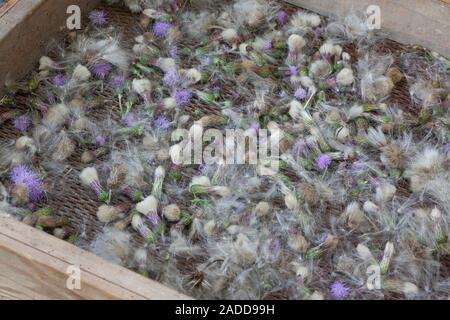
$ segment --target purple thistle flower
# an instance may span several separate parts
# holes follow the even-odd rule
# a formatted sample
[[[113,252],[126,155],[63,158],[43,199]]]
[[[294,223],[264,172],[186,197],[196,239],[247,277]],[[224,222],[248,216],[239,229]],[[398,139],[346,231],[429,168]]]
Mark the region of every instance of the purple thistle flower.
[[[52,80],[53,80],[53,84],[58,87],[61,87],[65,85],[67,81],[66,82],[66,78],[62,75],[58,74],[60,75],[55,75]]]
[[[288,17],[288,15],[285,11],[281,10],[277,12],[276,19],[279,25],[283,26],[284,25],[287,23],[289,15]]]
[[[170,122],[166,117],[162,116],[160,116],[154,121],[154,125],[157,129],[162,130],[167,130],[170,126]]]
[[[293,66],[289,67],[289,74],[293,76],[297,76],[299,73],[299,68],[296,66]]]
[[[102,64],[97,64],[93,66],[93,71],[94,75],[98,77],[103,79],[110,73],[112,69],[112,65],[108,63],[104,63]]]
[[[323,171],[328,168],[329,165],[331,164],[332,160],[330,156],[326,154],[321,154],[316,160],[316,164],[318,168],[322,171]]]
[[[31,124],[31,120],[29,116],[25,114],[24,115],[17,117],[14,121],[14,128],[18,130],[23,133],[25,133],[28,129]]]
[[[137,122],[137,119],[135,114],[131,112],[128,112],[124,119],[124,123],[126,127],[130,128],[135,126]]]
[[[177,90],[175,94],[175,99],[178,106],[183,107],[188,106],[192,98],[192,93],[190,90],[184,89],[182,90]]]
[[[336,282],[335,280],[331,286],[330,291],[330,292],[333,298],[338,300],[342,300],[347,298],[349,294],[349,290],[342,281],[338,280],[336,280]]]
[[[107,24],[108,23],[107,14],[105,11],[95,10],[97,11],[93,11],[89,14],[89,18],[92,24],[98,26],[103,26]]]
[[[268,40],[264,42],[263,48],[267,50],[273,49],[272,48],[272,42],[269,40]]]
[[[97,136],[95,139],[95,143],[97,147],[103,147],[106,143],[106,138],[103,136]]]
[[[28,193],[28,197],[31,202],[37,202],[43,198],[44,194],[44,188],[43,183],[40,177],[33,171],[26,166],[22,165],[16,165],[12,170],[10,174],[10,178],[12,182],[15,186],[22,185],[26,186]]]
[[[180,78],[176,69],[172,68],[170,70],[166,72],[163,78],[163,81],[167,86],[174,87],[179,83],[180,79]]]
[[[160,38],[165,38],[167,35],[172,26],[171,25],[171,24],[167,22],[159,21],[160,22],[156,22],[153,27],[153,32],[155,35],[156,36]]]
[[[307,96],[308,94],[306,90],[301,87],[300,87],[295,91],[294,95],[297,100],[304,100]]]
[[[123,73],[119,73],[112,76],[111,81],[111,86],[116,89],[119,89],[123,87],[125,83],[126,79],[124,74]]]

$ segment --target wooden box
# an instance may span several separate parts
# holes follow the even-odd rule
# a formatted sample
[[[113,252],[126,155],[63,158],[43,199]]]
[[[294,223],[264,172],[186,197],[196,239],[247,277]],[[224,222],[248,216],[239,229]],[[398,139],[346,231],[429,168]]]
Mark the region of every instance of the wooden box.
[[[186,296],[126,269],[112,264],[76,247],[7,217],[0,212],[0,299],[189,299]],[[37,65],[39,57],[45,53],[49,42],[53,38],[61,38],[66,32],[67,7],[74,4],[79,5],[82,11],[86,11],[98,4],[99,0],[9,0],[0,12],[0,88],[8,81],[19,80]],[[387,31],[392,39],[403,43],[424,45],[450,58],[450,5],[438,0],[288,0],[293,4],[329,16],[343,16],[352,10],[365,11],[366,7],[373,4],[380,6],[382,15],[382,28]],[[79,267],[81,274],[81,290],[71,290],[67,285],[70,275],[70,266]]]

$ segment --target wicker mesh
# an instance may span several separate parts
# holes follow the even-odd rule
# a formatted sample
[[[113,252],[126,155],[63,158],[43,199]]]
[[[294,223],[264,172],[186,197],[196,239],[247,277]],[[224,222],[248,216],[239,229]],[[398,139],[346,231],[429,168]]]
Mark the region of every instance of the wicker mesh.
[[[98,203],[96,196],[87,188],[83,187],[78,176],[80,172],[86,165],[80,162],[82,149],[78,148],[77,153],[70,158],[68,162],[69,169],[59,176],[55,176],[48,179],[53,184],[51,188],[52,192],[48,194],[47,204],[52,207],[57,215],[68,218],[74,231],[83,233],[88,240],[92,240],[103,225],[97,221],[96,214]],[[131,47],[134,37],[142,32],[136,22],[137,16],[132,14],[124,8],[100,5],[100,9],[107,11],[110,24],[114,26],[118,31],[123,33],[128,45]],[[412,117],[415,110],[413,109],[406,79],[396,85],[389,102],[395,103]],[[417,50],[413,48],[404,46],[392,41],[386,40],[379,47],[380,52],[392,53],[398,65],[401,52]],[[112,101],[108,103],[110,114],[106,114],[104,109],[98,108],[94,109],[90,116],[98,120],[105,119],[107,115],[117,122],[120,118],[118,104]],[[11,121],[6,121],[0,128],[0,140],[11,140],[16,139],[21,135],[13,127]],[[18,94],[15,98],[17,103],[13,108],[1,108],[0,114],[16,109],[23,111],[27,111],[27,96]],[[215,113],[220,112],[210,106],[196,104],[196,110],[200,109],[206,113]],[[96,94],[99,100],[107,100],[108,96],[99,92]],[[353,52],[352,56],[357,56],[353,48],[345,48],[349,51]],[[228,88],[229,95],[233,95],[233,88]],[[138,237],[134,241],[140,241]],[[289,10],[294,10],[292,6]]]

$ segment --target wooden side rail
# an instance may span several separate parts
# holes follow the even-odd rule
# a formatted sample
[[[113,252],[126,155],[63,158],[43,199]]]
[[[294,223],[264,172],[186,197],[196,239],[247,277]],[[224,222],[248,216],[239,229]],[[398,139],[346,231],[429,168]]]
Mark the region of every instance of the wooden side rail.
[[[0,299],[41,299],[45,300],[62,299],[100,299],[129,300],[133,299],[168,300],[190,299],[190,298],[136,273],[122,267],[108,262],[92,254],[38,230],[10,218],[0,217]],[[80,290],[72,290],[68,288],[67,283],[71,274],[70,266],[79,266],[81,285]]]
[[[342,17],[349,14],[352,10],[356,11],[365,12],[369,5],[378,5],[381,10],[381,24],[382,30],[387,32],[389,37],[398,42],[406,44],[418,44],[438,52],[448,58],[450,58],[450,6],[450,0],[338,0],[287,0],[286,2],[329,16]]]

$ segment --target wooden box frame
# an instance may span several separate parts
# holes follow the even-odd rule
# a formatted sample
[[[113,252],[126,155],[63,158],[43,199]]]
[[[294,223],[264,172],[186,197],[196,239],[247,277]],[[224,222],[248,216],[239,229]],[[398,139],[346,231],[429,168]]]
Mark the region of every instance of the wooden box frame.
[[[188,297],[120,266],[112,264],[92,254],[38,230],[7,217],[0,211],[0,299],[190,299]],[[25,76],[37,63],[40,56],[45,53],[49,39],[61,37],[66,31],[66,10],[69,5],[76,4],[86,11],[96,6],[100,0],[11,0],[9,7],[4,9],[0,18],[0,89],[8,81],[18,80]],[[447,0],[289,0],[289,2],[325,15],[342,16],[353,9],[363,11],[370,4],[380,5],[383,13],[384,28],[394,40],[404,43],[424,45],[450,58],[450,6]],[[69,266],[78,266],[81,272],[81,290],[68,290],[66,283],[69,276],[67,272]]]

